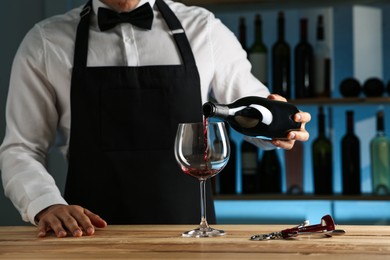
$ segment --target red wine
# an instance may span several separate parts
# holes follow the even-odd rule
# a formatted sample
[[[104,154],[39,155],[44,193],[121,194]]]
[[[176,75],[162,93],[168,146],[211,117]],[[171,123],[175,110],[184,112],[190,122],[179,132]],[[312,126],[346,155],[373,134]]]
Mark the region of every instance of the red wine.
[[[346,122],[347,128],[347,133],[343,136],[341,144],[342,160],[342,166],[343,194],[348,195],[356,195],[361,193],[361,189],[360,162],[360,143],[358,137],[355,135],[354,130],[353,111],[346,111],[347,118]]]
[[[313,84],[314,78],[314,62],[313,49],[308,40],[308,19],[300,19],[300,41],[295,48],[295,98],[309,98],[314,96],[314,88]]]
[[[216,117],[224,120],[229,123],[229,125],[237,131],[245,135],[266,139],[279,138],[286,138],[289,131],[299,129],[301,124],[294,121],[293,116],[300,111],[293,105],[289,103],[280,101],[272,100],[265,98],[252,96],[239,99],[230,104],[216,104],[212,102],[208,102],[203,105],[203,113],[206,118],[211,117]]]
[[[272,50],[272,85],[273,93],[278,94],[286,98],[291,98],[291,64],[291,54],[290,47],[285,40],[285,22],[284,13],[280,12],[278,15],[278,37],[277,42],[273,45]]]
[[[194,168],[190,167],[186,167],[182,166],[181,168],[183,172],[187,174],[197,178],[200,180],[205,180],[214,176],[221,170],[219,169],[210,169],[206,167],[205,169]]]
[[[203,127],[204,143],[205,148],[204,151],[203,158],[206,163],[207,161],[207,157],[208,143],[208,139],[207,134],[208,136],[207,128],[208,124],[208,120],[209,119],[205,118],[203,120]]]

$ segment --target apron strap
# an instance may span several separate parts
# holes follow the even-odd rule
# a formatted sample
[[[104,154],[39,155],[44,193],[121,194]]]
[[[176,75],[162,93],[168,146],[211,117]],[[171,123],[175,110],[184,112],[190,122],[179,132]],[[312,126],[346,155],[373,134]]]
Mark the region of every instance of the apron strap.
[[[77,48],[75,48],[74,55],[74,63],[73,68],[78,67],[86,67],[87,63],[88,46],[89,30],[89,22],[90,16],[92,9],[92,2],[93,1],[89,0],[87,4],[84,7],[80,14],[80,19],[81,19],[78,26],[76,34],[75,46],[77,46]]]

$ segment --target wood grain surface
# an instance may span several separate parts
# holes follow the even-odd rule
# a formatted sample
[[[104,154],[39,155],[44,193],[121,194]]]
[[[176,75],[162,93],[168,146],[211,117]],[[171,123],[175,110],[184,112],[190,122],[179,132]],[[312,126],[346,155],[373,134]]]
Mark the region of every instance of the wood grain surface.
[[[315,236],[302,236],[287,240],[250,241],[249,237],[254,234],[261,233],[267,233],[293,227],[289,225],[218,225],[214,226],[227,232],[227,236],[212,238],[184,238],[180,236],[182,232],[193,228],[195,226],[175,225],[131,225],[127,226],[109,226],[104,229],[99,229],[93,236],[57,238],[52,234],[45,238],[37,238],[36,228],[27,226],[23,227],[0,227],[0,259],[241,259],[344,259],[363,260],[390,259],[390,226],[339,226],[336,228],[345,229],[346,235],[328,238]]]

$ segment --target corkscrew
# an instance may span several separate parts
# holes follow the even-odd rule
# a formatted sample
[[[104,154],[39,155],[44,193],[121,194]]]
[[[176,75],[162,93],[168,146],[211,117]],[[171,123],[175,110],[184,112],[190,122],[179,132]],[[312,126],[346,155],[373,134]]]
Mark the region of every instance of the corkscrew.
[[[277,239],[286,239],[296,237],[299,235],[319,235],[329,237],[336,235],[344,235],[345,231],[341,229],[337,229],[333,219],[330,215],[326,215],[321,218],[321,223],[314,225],[310,225],[308,220],[306,220],[301,224],[292,228],[281,230],[283,231],[274,232],[266,234],[259,234],[251,236],[249,240],[258,241]]]

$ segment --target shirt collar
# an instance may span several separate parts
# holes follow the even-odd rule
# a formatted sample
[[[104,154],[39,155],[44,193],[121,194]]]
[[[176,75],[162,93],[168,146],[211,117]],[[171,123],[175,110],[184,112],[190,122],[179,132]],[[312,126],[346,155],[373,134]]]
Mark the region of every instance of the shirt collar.
[[[101,7],[107,8],[109,9],[113,9],[103,3],[99,0],[93,0],[92,2],[94,13],[97,14],[98,12],[98,8]],[[136,7],[136,8],[148,2],[151,6],[153,8],[155,1],[156,0],[140,0],[139,4]]]

